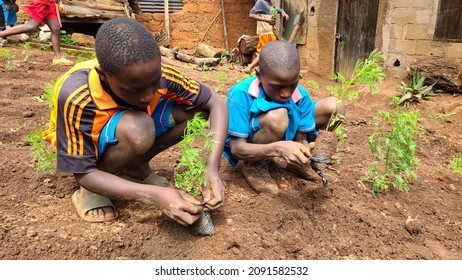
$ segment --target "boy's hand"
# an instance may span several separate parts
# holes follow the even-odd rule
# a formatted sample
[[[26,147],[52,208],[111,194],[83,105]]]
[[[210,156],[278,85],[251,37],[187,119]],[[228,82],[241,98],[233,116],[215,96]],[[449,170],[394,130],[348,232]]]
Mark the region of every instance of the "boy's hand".
[[[201,203],[183,191],[177,189],[166,187],[162,192],[162,198],[159,203],[158,206],[163,213],[172,219],[184,226],[190,225],[199,219],[199,215],[202,210]]]
[[[288,164],[292,164],[302,166],[307,164],[311,155],[311,151],[310,147],[307,147],[301,143],[292,141],[280,141],[278,147],[280,155]]]
[[[214,197],[210,200],[210,188],[206,187],[202,188],[202,192],[204,199],[205,205],[204,205],[207,209],[212,210],[217,208],[223,205],[224,199],[224,185],[218,174],[214,174],[210,172],[207,172],[207,176],[212,188],[213,193]]]
[[[65,14],[66,13],[64,4],[60,3],[59,2],[58,9],[59,7],[59,12],[63,14]]]
[[[289,19],[289,15],[283,11],[282,10],[281,14],[286,21]]]

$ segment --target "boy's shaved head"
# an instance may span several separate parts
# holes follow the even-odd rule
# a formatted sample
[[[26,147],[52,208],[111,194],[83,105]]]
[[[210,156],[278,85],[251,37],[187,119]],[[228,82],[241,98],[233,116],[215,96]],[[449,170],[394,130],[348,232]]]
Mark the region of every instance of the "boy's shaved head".
[[[275,41],[272,41],[266,44],[262,49],[260,55],[259,62],[259,66],[261,75],[265,75],[272,71],[281,71],[299,69],[300,67],[300,60],[298,52],[295,46],[288,42],[284,40],[279,40]]]
[[[126,66],[132,65],[137,63],[150,61],[155,58],[160,57],[160,51],[156,40],[149,30],[135,20],[128,18],[116,18],[108,21],[101,26],[97,33],[95,43],[95,53],[101,68],[110,75],[118,75],[120,68]]]

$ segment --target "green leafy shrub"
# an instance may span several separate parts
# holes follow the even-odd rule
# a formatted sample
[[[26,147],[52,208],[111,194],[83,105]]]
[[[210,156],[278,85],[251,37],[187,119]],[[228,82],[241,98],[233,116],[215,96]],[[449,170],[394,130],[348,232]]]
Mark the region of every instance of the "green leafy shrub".
[[[21,43],[20,45],[22,49],[22,53],[24,56],[24,57],[23,61],[25,62],[30,58],[32,47],[29,42],[23,42],[25,43]]]
[[[5,70],[10,71],[11,71],[17,68],[17,63],[13,60],[15,59],[15,55],[13,55],[9,49],[1,48],[0,49],[0,58],[5,58]]]
[[[340,82],[340,86],[327,86],[326,89],[334,96],[338,98],[337,108],[329,120],[327,127],[327,129],[334,129],[335,133],[340,137],[339,145],[343,142],[345,129],[340,125],[345,120],[345,116],[338,112],[338,109],[341,103],[347,98],[351,101],[357,99],[359,93],[353,88],[355,85],[368,84],[370,89],[370,93],[375,95],[378,91],[376,83],[382,83],[385,77],[382,66],[380,64],[383,60],[383,54],[375,48],[364,61],[358,60],[355,65],[353,72],[350,78],[348,79],[340,73],[336,73],[331,78]]]
[[[217,78],[218,76],[218,82],[217,82],[218,84],[216,89],[215,90],[218,94],[221,91],[225,84],[227,79],[227,74],[223,72],[219,72]]]
[[[193,119],[189,120],[182,141],[178,144],[182,154],[179,162],[174,171],[175,183],[176,187],[183,189],[189,194],[193,196],[197,196],[201,195],[200,186],[208,186],[209,182],[206,176],[207,154],[212,151],[214,142],[212,138],[214,132],[207,132],[207,126],[208,122],[200,116],[200,113],[196,113]]]
[[[401,82],[401,93],[399,103],[400,104],[407,108],[409,107],[410,103],[416,102],[417,104],[423,100],[427,100],[437,95],[433,91],[433,87],[436,83],[436,82],[430,85],[425,85],[426,76],[420,74],[420,72],[416,70],[408,83]]]
[[[409,181],[416,178],[415,170],[418,164],[418,160],[415,154],[417,145],[415,139],[416,136],[421,136],[422,130],[418,124],[419,113],[415,111],[406,112],[402,111],[399,105],[399,100],[394,97],[395,111],[391,112],[379,111],[377,116],[374,120],[378,123],[382,121],[390,127],[388,133],[383,129],[378,130],[368,137],[368,145],[372,154],[375,156],[376,160],[370,166],[365,175],[360,181],[372,183],[372,192],[377,193],[387,190],[390,185],[399,190],[405,192],[409,191]]]
[[[41,129],[34,129],[24,140],[30,145],[29,149],[32,155],[33,161],[31,165],[36,171],[42,171],[51,174],[55,174],[55,168],[54,163],[56,160],[56,155],[47,144],[44,139],[42,133]]]
[[[450,166],[453,172],[457,174],[462,174],[462,153],[458,153],[457,155],[452,158],[450,162]]]

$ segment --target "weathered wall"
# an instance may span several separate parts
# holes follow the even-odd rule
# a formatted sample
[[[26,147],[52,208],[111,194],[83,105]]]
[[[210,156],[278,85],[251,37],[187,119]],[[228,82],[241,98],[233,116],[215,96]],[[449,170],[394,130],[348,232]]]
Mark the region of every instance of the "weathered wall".
[[[380,2],[375,46],[385,54],[385,60],[384,66],[389,70],[398,74],[404,74],[407,68],[421,61],[436,58],[445,58],[449,60],[455,58],[462,58],[462,43],[435,41],[433,39],[436,23],[439,0],[389,0]],[[337,17],[338,0],[308,0],[309,10],[307,33],[307,45],[298,47],[302,60],[302,64],[309,68],[314,69],[322,75],[328,75],[334,71],[335,46],[335,37]]]
[[[219,12],[221,8],[221,4],[220,0],[183,0],[183,11],[169,14],[170,18],[170,28],[171,46],[178,46],[182,49],[186,49],[190,50],[195,49],[200,40],[204,37],[202,42],[216,48],[224,49],[225,45],[224,32],[222,16]],[[248,13],[255,3],[253,0],[240,1],[224,0],[225,19],[227,27],[228,41],[229,50],[236,47],[238,38],[243,34],[254,35],[256,28],[256,22],[248,18]],[[164,13],[145,13],[135,18],[153,32],[158,32],[164,28]],[[218,13],[216,20],[212,23],[213,20]],[[205,35],[205,33],[209,26],[211,27]]]
[[[408,67],[418,63],[421,60],[426,60],[436,58],[446,58],[449,60],[456,58],[462,58],[462,43],[445,42],[433,40],[436,24],[439,0],[422,0],[418,1],[408,0],[390,0],[385,22],[383,26],[383,50],[386,56],[385,66],[391,69],[404,70]],[[400,66],[395,66],[399,63]]]
[[[334,51],[337,11],[337,0],[308,0],[308,10],[307,39],[307,44],[298,46],[302,64],[302,66],[315,71],[322,75],[329,75],[333,72],[334,62]]]

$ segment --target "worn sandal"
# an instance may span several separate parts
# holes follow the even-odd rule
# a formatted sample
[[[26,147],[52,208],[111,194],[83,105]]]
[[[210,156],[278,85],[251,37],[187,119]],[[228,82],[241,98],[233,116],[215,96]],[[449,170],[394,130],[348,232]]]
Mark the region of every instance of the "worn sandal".
[[[72,201],[76,209],[78,214],[84,221],[91,222],[107,222],[115,220],[118,216],[114,206],[111,201],[107,198],[103,196],[96,194],[92,194],[88,196],[83,199],[80,198],[80,190],[77,190],[72,196]],[[104,207],[112,207],[114,211],[115,217],[109,217],[97,218],[87,215],[88,211],[99,208],[103,208]]]

